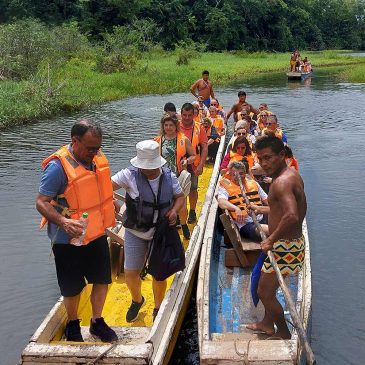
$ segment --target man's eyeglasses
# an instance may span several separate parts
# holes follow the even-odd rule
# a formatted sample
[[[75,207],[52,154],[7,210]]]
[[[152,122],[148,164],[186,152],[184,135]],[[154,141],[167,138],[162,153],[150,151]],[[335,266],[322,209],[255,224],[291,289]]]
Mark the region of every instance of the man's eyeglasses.
[[[246,133],[242,132],[238,132],[237,135],[238,136],[246,136]]]
[[[273,122],[266,122],[265,125],[268,126],[276,124]]]
[[[209,105],[213,106],[217,106],[219,104],[215,103],[212,103]]]

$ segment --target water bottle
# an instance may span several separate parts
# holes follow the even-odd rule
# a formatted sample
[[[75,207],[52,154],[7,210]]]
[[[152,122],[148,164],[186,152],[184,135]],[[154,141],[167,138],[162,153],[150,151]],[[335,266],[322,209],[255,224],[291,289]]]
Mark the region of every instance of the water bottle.
[[[81,235],[81,236],[73,238],[70,241],[71,244],[75,246],[80,246],[84,244],[84,238],[86,233],[88,222],[88,213],[84,212],[79,220],[79,221],[83,226],[83,231]]]

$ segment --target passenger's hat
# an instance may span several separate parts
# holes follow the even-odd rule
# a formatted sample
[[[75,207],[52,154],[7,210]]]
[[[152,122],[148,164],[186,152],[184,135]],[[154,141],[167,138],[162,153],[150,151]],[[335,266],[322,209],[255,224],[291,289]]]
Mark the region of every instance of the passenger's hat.
[[[130,161],[132,165],[138,168],[145,169],[154,169],[162,167],[167,161],[160,155],[160,147],[158,143],[152,140],[146,140],[139,142],[136,146],[137,152],[137,156],[131,159]]]

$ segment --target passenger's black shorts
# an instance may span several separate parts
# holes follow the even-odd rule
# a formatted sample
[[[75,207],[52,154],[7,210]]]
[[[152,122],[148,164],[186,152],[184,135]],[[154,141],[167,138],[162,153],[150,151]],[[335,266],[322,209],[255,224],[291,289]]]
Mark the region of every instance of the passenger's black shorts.
[[[70,297],[78,295],[82,290],[86,284],[85,279],[92,284],[111,284],[111,274],[109,250],[106,236],[102,236],[86,245],[82,246],[76,246],[69,244],[59,244],[55,243],[53,246],[53,251],[55,259],[58,282],[62,295],[66,297]]]

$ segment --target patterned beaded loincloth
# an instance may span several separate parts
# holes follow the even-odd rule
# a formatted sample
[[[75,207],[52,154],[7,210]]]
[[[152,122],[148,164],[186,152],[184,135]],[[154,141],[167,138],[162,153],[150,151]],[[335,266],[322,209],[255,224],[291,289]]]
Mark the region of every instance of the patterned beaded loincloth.
[[[301,269],[303,265],[305,254],[305,241],[304,236],[299,237],[301,238],[288,240],[284,239],[281,239],[274,243],[272,250],[274,256],[280,270],[283,275],[287,275],[294,274],[298,273]],[[269,257],[266,257],[263,265],[261,271],[265,273],[273,273],[274,269],[270,262]]]

